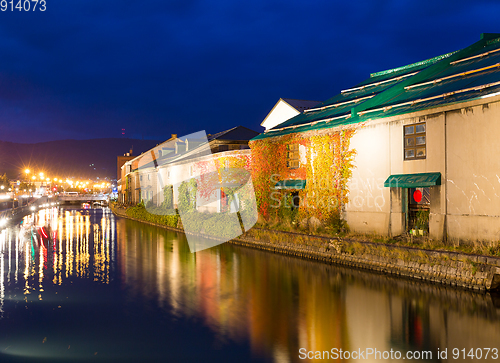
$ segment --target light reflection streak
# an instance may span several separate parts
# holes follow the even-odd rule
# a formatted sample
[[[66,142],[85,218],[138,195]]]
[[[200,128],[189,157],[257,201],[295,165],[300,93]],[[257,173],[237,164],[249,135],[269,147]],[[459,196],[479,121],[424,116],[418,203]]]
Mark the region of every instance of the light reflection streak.
[[[21,290],[26,302],[29,294],[35,294],[38,300],[42,300],[44,292],[49,285],[62,285],[66,279],[70,279],[74,277],[90,278],[99,283],[110,284],[111,263],[115,258],[110,237],[115,232],[109,219],[111,214],[107,213],[100,215],[101,210],[92,210],[93,218],[99,218],[98,223],[91,224],[91,216],[88,211],[84,212],[54,208],[42,210],[25,217],[19,226],[5,229],[0,233],[0,319],[2,318],[5,300],[14,298],[15,290],[13,286],[21,284]]]
[[[0,315],[0,319],[3,318],[4,313],[3,306],[4,308],[5,291],[4,270],[4,260],[2,257],[0,264]],[[4,250],[5,242],[5,234],[6,236],[5,230],[3,230],[0,235],[0,248],[2,252]]]
[[[332,347],[347,350],[376,346],[378,350],[400,349],[437,351],[437,347],[476,346],[486,337],[490,343],[500,338],[498,323],[500,316],[493,302],[482,295],[423,284],[409,283],[403,280],[384,278],[364,272],[305,261],[243,248],[222,245],[210,250],[190,253],[183,235],[130,221],[117,220],[117,245],[121,279],[127,286],[131,299],[144,298],[148,301],[155,299],[160,307],[177,317],[187,318],[194,317],[210,328],[220,340],[248,341],[253,354],[272,356],[275,362],[297,361],[297,353],[301,347],[311,351],[329,351]],[[458,328],[448,330],[443,322],[448,321],[447,315],[462,315],[469,317],[449,321]],[[475,321],[474,334],[460,336],[459,332],[473,325],[467,319]],[[456,331],[453,341],[446,339]],[[435,318],[427,319],[433,313]]]

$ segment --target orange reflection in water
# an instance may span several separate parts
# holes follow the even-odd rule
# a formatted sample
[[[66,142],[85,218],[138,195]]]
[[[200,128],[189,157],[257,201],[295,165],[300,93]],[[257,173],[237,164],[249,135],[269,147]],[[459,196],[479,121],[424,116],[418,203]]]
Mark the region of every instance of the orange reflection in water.
[[[8,228],[0,232],[0,255],[4,256],[0,261],[0,310],[3,305],[6,284],[12,279],[17,283],[22,282],[24,295],[37,294],[39,300],[43,300],[44,284],[60,285],[66,280],[74,276],[78,277],[89,278],[101,283],[108,284],[110,280],[110,267],[114,254],[111,246],[110,239],[114,234],[114,216],[106,210],[98,211],[82,211],[53,208],[39,211],[25,217],[19,227]]]
[[[314,269],[297,274],[295,259],[268,254],[264,260],[258,259],[261,252],[227,245],[193,254],[189,252],[188,246],[183,235],[146,226],[131,221],[117,220],[118,264],[121,268],[120,275],[134,294],[157,299],[159,305],[179,316],[200,318],[212,329],[222,342],[228,339],[241,342],[248,340],[256,356],[272,354],[277,361],[295,361],[300,347],[304,346],[314,350],[328,350],[335,346],[349,349],[349,331],[345,323],[346,311],[345,299],[340,291],[338,279],[331,279],[326,287],[324,274],[317,276]]]
[[[117,223],[117,260],[121,277],[131,294],[157,300],[160,306],[178,316],[198,319],[211,328],[222,344],[228,340],[250,343],[253,355],[271,357],[276,362],[296,362],[305,360],[299,358],[299,349],[316,352],[330,352],[334,349],[346,351],[356,351],[370,348],[382,351],[398,350],[404,355],[407,351],[426,350],[432,351],[435,358],[438,349],[461,347],[495,346],[500,339],[500,314],[494,305],[499,303],[492,296],[373,274],[368,272],[313,262],[226,244],[194,254],[190,253],[183,234],[163,230],[132,221],[120,219]]]

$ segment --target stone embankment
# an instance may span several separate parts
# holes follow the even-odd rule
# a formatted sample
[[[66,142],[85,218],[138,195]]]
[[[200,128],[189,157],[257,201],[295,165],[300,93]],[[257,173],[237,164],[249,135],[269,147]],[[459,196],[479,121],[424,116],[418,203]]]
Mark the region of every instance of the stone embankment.
[[[239,238],[229,241],[229,243],[320,261],[375,271],[383,273],[422,280],[475,290],[491,290],[500,288],[500,258],[439,250],[428,250],[416,247],[409,247],[362,241],[352,241],[347,239],[333,238],[303,234],[253,228]],[[125,209],[111,208],[116,215],[165,228],[183,232],[182,229],[169,227],[132,218],[127,215]]]

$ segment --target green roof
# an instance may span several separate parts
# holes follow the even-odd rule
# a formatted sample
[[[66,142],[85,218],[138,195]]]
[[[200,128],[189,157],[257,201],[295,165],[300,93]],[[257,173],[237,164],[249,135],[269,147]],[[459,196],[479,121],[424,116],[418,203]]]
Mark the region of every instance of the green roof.
[[[441,185],[441,173],[437,172],[433,173],[424,173],[408,174],[404,174],[390,175],[384,183],[384,187],[416,188],[427,187]]]
[[[500,34],[482,34],[481,40],[461,50],[395,69],[371,74],[369,78],[352,88],[343,91],[339,94],[267,131],[254,138],[256,140],[296,133],[358,123],[372,119],[381,118],[467,101],[500,91]]]

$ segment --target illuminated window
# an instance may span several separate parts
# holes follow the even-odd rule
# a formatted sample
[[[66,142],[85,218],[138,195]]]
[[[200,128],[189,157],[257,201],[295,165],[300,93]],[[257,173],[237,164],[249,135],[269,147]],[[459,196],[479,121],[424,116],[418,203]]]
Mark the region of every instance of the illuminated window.
[[[297,143],[293,143],[295,144],[291,144],[287,145],[287,167],[291,169],[295,169],[299,167],[299,144]]]
[[[404,159],[407,160],[426,159],[426,126],[424,122],[423,123],[404,126]]]

